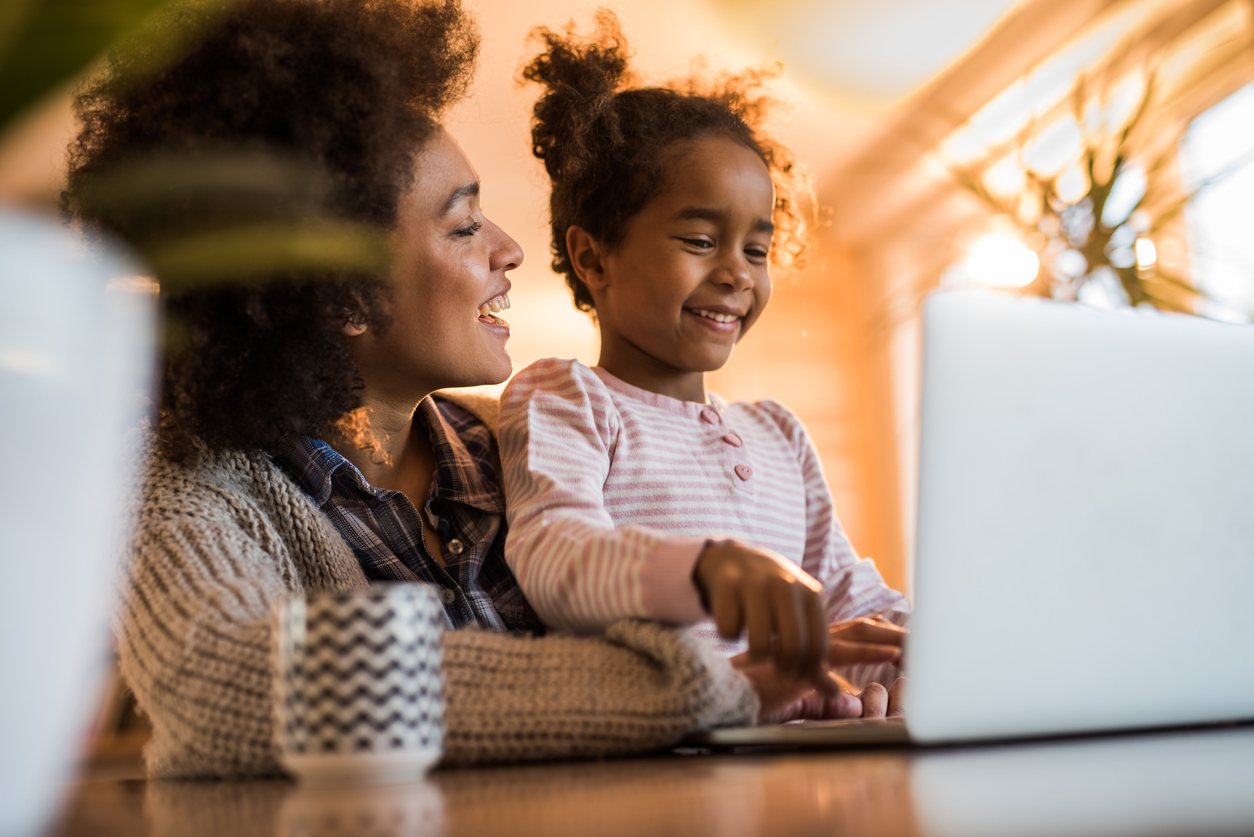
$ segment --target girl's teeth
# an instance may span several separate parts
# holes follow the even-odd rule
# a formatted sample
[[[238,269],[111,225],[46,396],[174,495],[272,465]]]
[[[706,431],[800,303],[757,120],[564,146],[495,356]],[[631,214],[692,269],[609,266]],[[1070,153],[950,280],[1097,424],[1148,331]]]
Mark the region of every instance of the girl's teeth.
[[[700,309],[691,309],[695,313],[705,318],[721,323],[728,323],[736,321],[739,318],[733,315],[716,313]]]

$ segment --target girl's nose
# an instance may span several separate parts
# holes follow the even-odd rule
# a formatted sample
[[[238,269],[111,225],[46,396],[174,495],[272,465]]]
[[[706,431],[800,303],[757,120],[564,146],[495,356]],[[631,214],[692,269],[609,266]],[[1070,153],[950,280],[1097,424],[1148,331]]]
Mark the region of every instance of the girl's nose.
[[[750,289],[754,286],[754,282],[749,264],[742,254],[732,254],[719,265],[713,278],[717,283],[738,291]]]

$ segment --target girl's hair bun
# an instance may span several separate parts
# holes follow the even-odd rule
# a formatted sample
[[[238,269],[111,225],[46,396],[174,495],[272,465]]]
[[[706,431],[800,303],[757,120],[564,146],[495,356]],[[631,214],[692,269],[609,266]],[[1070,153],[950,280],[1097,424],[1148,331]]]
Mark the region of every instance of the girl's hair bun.
[[[523,69],[522,78],[542,85],[545,89],[534,108],[532,133],[533,153],[543,162],[550,176],[579,177],[583,170],[582,163],[620,139],[613,99],[620,88],[634,80],[628,69],[629,53],[616,16],[607,9],[599,9],[595,17],[596,29],[591,37],[581,40],[572,21],[561,34],[543,26],[532,31],[531,39],[544,47]]]

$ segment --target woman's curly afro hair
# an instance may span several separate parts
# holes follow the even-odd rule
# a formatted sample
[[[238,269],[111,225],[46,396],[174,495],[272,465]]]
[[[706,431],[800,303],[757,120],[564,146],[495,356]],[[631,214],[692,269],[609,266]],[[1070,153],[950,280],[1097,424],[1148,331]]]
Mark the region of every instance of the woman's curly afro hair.
[[[85,83],[75,102],[82,129],[70,149],[70,172],[64,203],[68,215],[134,243],[153,235],[153,213],[129,213],[124,206],[97,213],[84,198],[99,179],[127,161],[220,149],[261,151],[312,166],[330,183],[320,213],[387,230],[395,225],[399,197],[412,182],[414,156],[438,128],[440,112],[466,93],[479,48],[477,28],[455,0],[199,0],[177,6],[133,43],[109,56],[103,69]],[[348,320],[386,329],[385,289],[379,277],[299,274],[268,278],[251,284],[223,283],[163,295],[167,315],[182,336],[183,348],[166,359],[162,392],[162,442],[168,454],[182,459],[196,449],[275,449],[296,435],[318,435],[359,406],[360,379],[339,331]],[[215,209],[174,197],[181,229],[211,222]],[[188,47],[171,62],[168,45],[182,42]]]
[[[637,87],[628,66],[628,48],[615,15],[605,8],[597,12],[595,33],[585,40],[577,37],[573,23],[561,34],[542,26],[531,33],[544,49],[523,68],[522,77],[545,88],[533,109],[532,132],[533,154],[543,162],[551,181],[550,214],[554,271],[564,275],[578,309],[591,312],[594,300],[573,269],[566,246],[566,229],[577,225],[610,247],[620,241],[626,222],[663,188],[674,144],[709,136],[725,136],[753,150],[766,163],[775,187],[773,263],[797,264],[805,251],[805,219],[797,201],[812,194],[808,177],[796,166],[789,151],[763,133],[762,125],[775,102],[763,93],[763,84],[778,73],[776,66],[703,81],[696,77],[661,87]]]

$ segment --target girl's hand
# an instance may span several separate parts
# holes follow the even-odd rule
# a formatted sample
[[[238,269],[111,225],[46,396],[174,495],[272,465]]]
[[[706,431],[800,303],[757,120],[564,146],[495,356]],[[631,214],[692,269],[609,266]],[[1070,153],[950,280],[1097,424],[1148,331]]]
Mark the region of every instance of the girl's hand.
[[[781,680],[805,682],[827,694],[835,694],[835,687],[826,675],[829,637],[819,583],[793,562],[770,551],[728,540],[708,543],[699,558],[693,574],[695,583],[722,636],[732,640],[748,629],[748,660],[752,662],[772,661]]]
[[[893,662],[902,667],[901,653],[904,640],[909,635],[909,631],[877,617],[869,617],[831,624],[829,628],[829,648],[827,656],[827,665],[836,666],[864,663]]]

